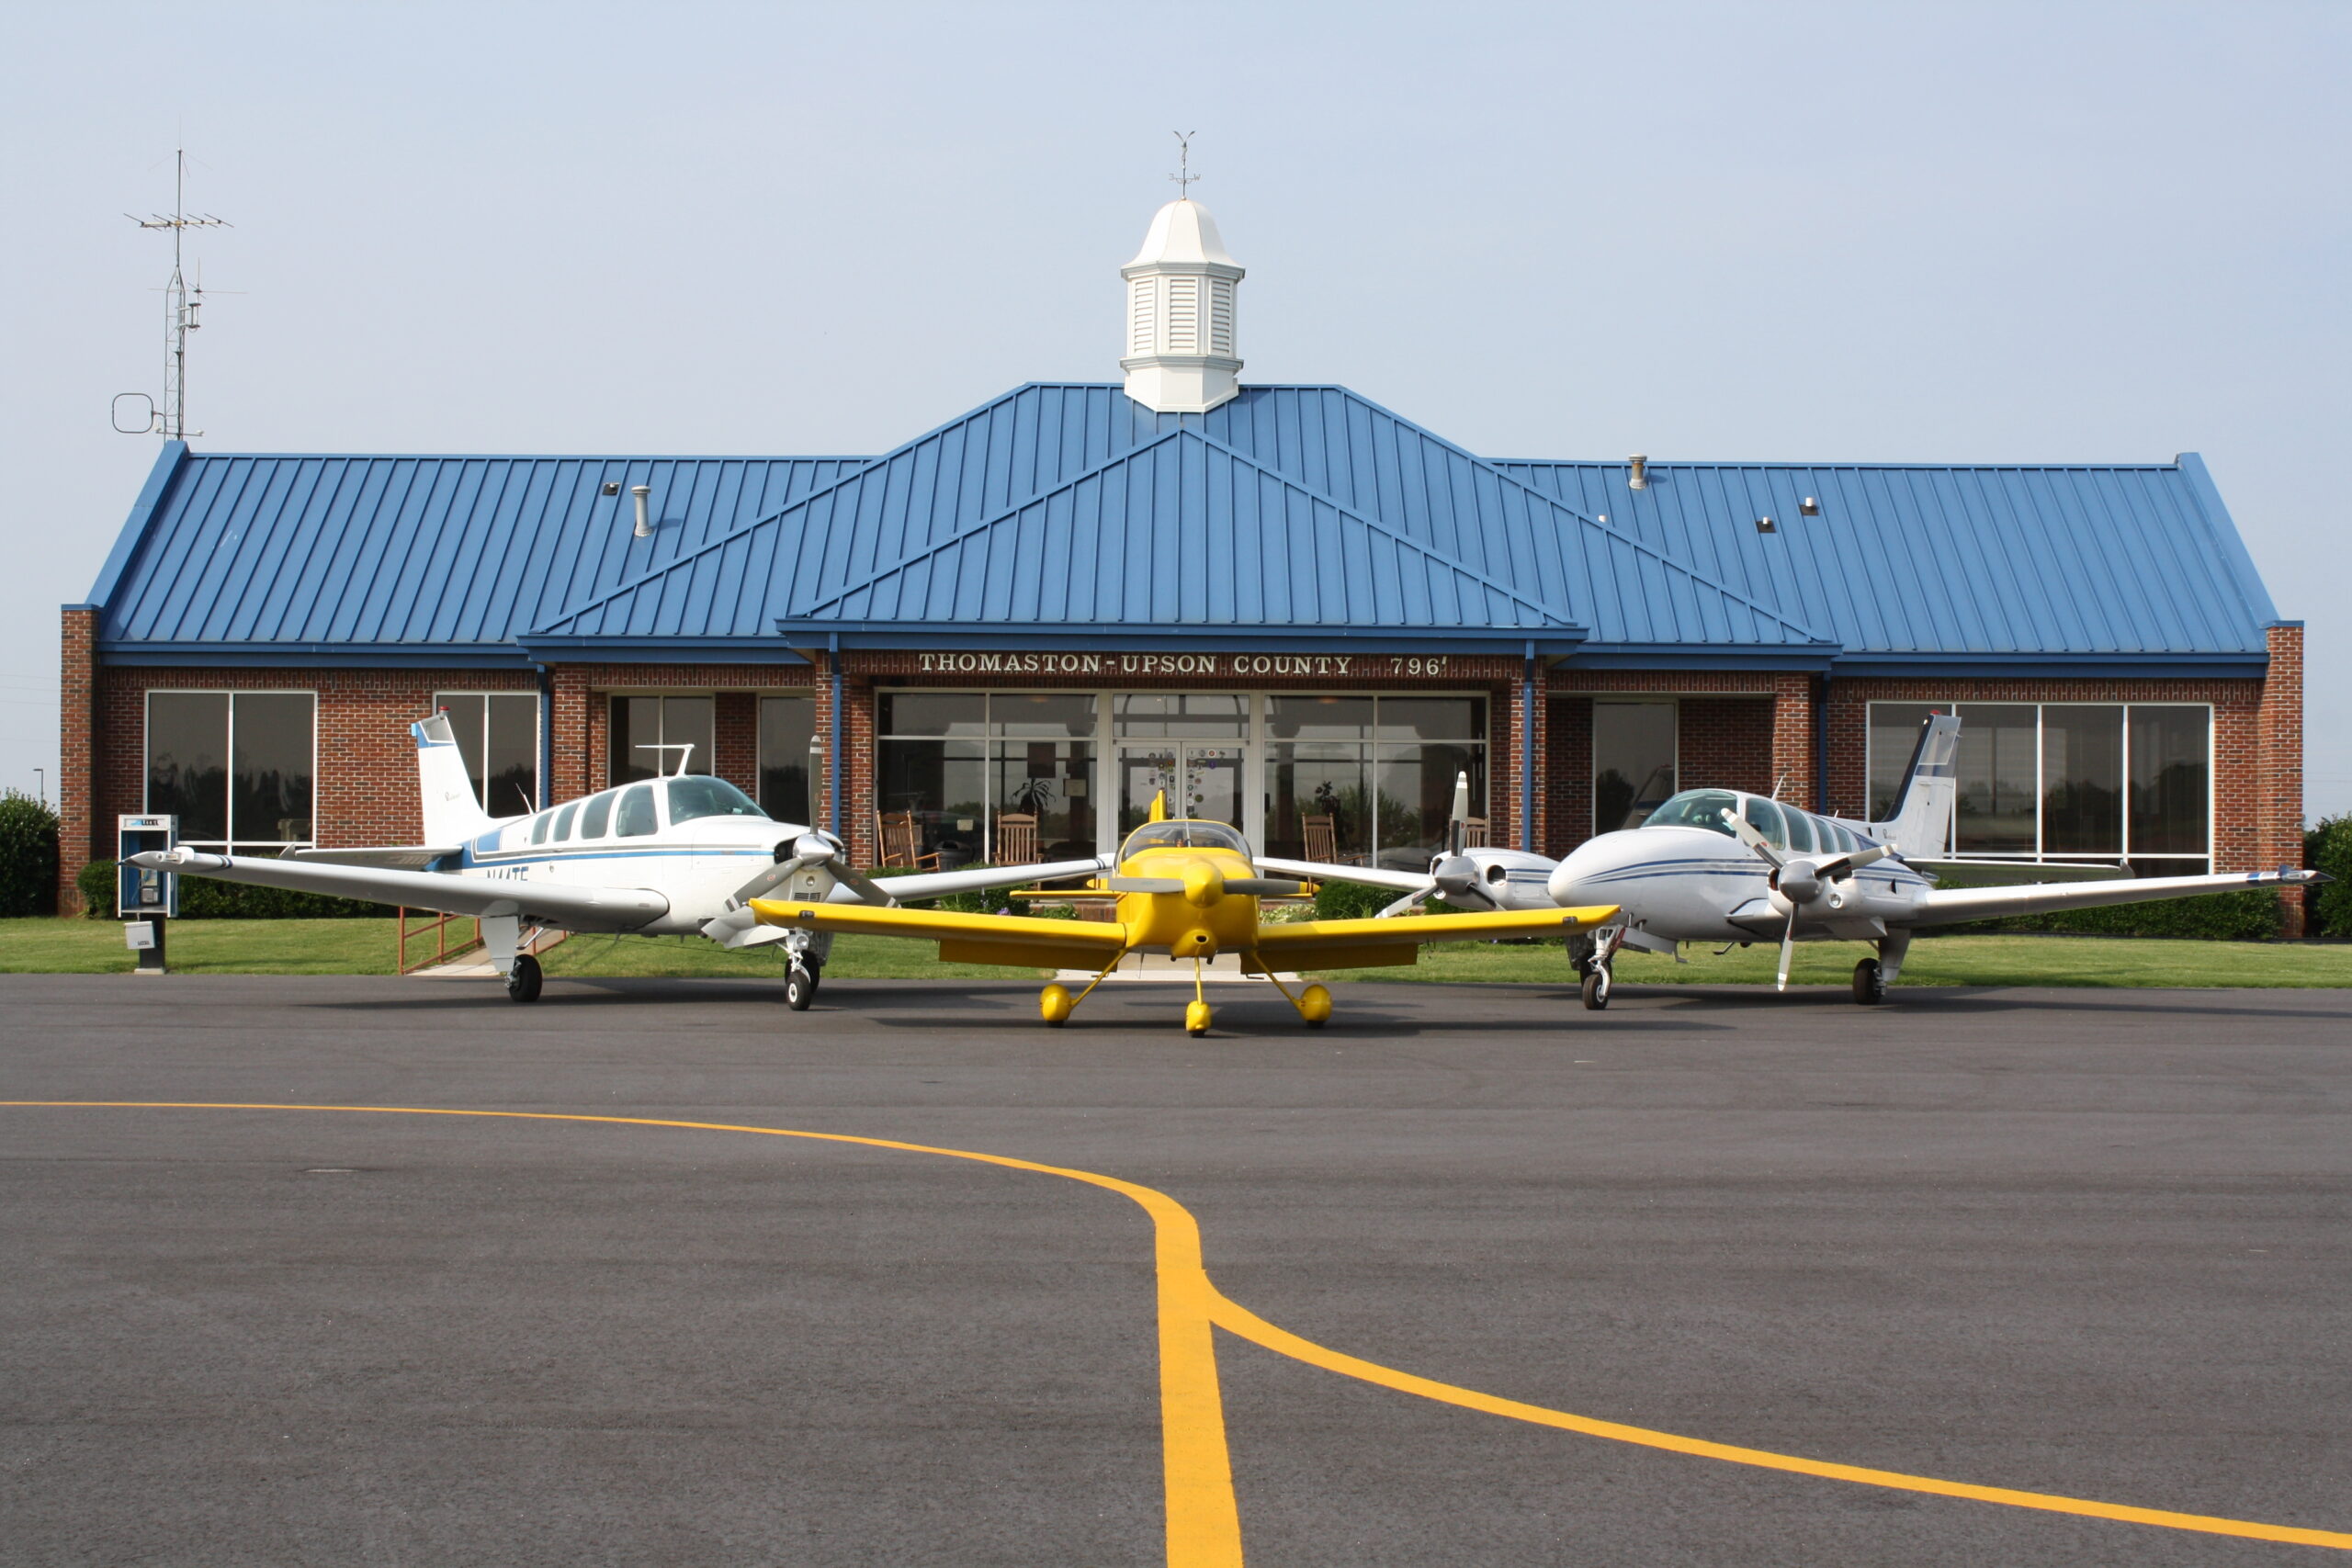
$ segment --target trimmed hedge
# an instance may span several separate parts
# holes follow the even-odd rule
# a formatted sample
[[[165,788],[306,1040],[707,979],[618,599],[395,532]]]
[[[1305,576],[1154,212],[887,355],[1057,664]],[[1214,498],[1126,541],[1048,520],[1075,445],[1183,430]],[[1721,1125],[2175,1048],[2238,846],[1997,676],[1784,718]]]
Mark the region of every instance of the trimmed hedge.
[[[2352,815],[2323,819],[2306,833],[2305,866],[2326,873],[2336,879],[2334,884],[2306,890],[2309,934],[2340,938],[2352,936]]]
[[[12,789],[0,795],[0,917],[42,916],[54,913],[59,857],[59,818],[55,810],[40,801]]]
[[[2248,889],[2132,905],[2108,906],[2056,911],[1929,929],[1920,934],[2092,934],[2218,941],[2265,941],[2278,938],[2279,915],[2277,891],[2265,888]]]
[[[1067,906],[1038,906],[1038,901],[1011,898],[1012,888],[995,888],[943,895],[935,898],[907,903],[904,908],[983,914],[1012,913],[1031,915],[1046,919],[1078,919],[1076,910]],[[869,869],[865,874],[876,880],[915,874],[931,874],[908,866]],[[956,868],[962,871],[989,869],[984,863],[977,863]]]
[[[181,876],[178,886],[179,919],[267,919],[390,918],[397,912],[393,907],[371,902],[196,876]],[[117,861],[92,862],[76,877],[88,919],[117,919]]]

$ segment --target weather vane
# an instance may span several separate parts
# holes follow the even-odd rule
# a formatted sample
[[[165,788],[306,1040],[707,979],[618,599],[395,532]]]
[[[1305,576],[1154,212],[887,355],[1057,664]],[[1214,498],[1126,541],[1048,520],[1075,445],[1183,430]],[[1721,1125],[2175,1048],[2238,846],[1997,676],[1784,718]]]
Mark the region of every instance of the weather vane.
[[[1189,139],[1194,132],[1172,132],[1180,143],[1180,172],[1169,175],[1169,179],[1180,185],[1180,199],[1189,199],[1188,184],[1196,183],[1201,177],[1189,175]]]

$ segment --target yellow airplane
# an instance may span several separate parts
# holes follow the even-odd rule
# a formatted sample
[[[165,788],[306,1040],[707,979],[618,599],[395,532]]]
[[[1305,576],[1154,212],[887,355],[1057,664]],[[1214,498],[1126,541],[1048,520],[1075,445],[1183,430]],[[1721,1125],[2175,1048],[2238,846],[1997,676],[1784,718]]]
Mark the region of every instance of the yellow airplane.
[[[1093,980],[1075,996],[1062,984],[1047,984],[1039,997],[1043,1021],[1057,1028],[1129,952],[1162,953],[1194,959],[1195,997],[1185,1009],[1185,1029],[1195,1037],[1209,1030],[1213,1015],[1202,993],[1201,963],[1224,952],[1238,953],[1244,971],[1272,982],[1312,1028],[1331,1016],[1331,995],[1322,985],[1308,985],[1295,997],[1274,977],[1276,970],[1412,964],[1422,944],[1512,935],[1565,935],[1603,925],[1619,912],[1610,907],[1261,924],[1260,898],[1302,892],[1304,884],[1261,878],[1243,836],[1224,823],[1165,818],[1164,795],[1120,849],[1117,874],[1090,882],[1089,889],[1119,895],[1111,922],[965,913],[824,902],[821,897],[752,900],[750,907],[762,923],[820,933],[852,932],[937,940],[941,962],[1096,971]]]

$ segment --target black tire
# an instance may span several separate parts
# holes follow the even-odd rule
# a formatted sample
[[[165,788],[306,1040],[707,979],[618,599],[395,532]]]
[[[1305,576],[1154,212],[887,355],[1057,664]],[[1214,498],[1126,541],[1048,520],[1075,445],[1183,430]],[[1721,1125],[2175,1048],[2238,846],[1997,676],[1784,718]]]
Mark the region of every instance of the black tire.
[[[528,1003],[537,1000],[543,988],[543,975],[541,967],[536,958],[526,953],[516,955],[505,983],[507,994],[511,1000],[519,1003]]]
[[[1878,959],[1867,958],[1858,962],[1853,972],[1852,982],[1853,996],[1856,1002],[1864,1005],[1874,1005],[1883,1001],[1886,992],[1883,970]]]
[[[1603,1010],[1609,1006],[1611,984],[1606,970],[1597,965],[1586,973],[1581,988],[1584,1007],[1589,1010]]]
[[[806,1011],[810,1006],[817,989],[817,978],[813,972],[795,964],[788,972],[786,983],[786,1002],[792,1010]]]

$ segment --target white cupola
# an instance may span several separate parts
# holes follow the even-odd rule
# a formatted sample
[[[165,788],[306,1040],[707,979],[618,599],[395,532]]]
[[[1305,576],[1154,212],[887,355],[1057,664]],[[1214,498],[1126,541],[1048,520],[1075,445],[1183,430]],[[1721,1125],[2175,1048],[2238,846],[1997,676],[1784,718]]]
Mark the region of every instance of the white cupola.
[[[1202,412],[1236,396],[1242,360],[1237,355],[1235,294],[1245,271],[1227,254],[1213,219],[1199,204],[1186,197],[1169,203],[1157,212],[1139,253],[1120,270],[1127,289],[1126,345],[1122,363],[1127,396],[1159,412]]]

